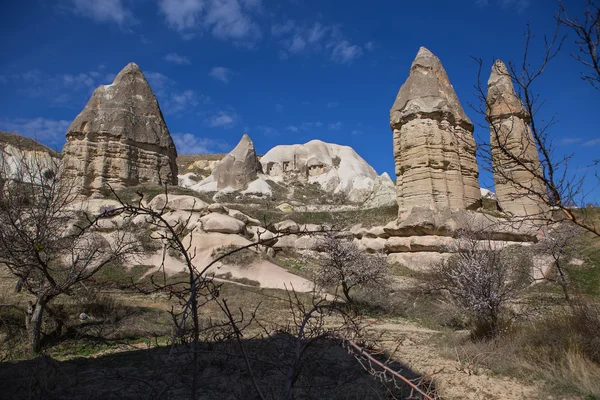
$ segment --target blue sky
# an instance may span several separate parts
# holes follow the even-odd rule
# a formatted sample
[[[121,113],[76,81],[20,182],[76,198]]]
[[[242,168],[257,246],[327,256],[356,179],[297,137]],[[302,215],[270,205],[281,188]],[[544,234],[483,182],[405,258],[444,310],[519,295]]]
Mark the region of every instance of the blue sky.
[[[252,137],[259,154],[278,144],[302,143],[314,139],[351,146],[379,172],[393,173],[392,135],[389,126],[389,110],[420,46],[427,47],[440,58],[465,109],[476,125],[485,121],[466,104],[476,102],[473,86],[476,82],[477,66],[470,56],[484,59],[483,80],[487,81],[493,59],[520,61],[524,45],[523,32],[528,20],[537,39],[531,56],[539,55],[543,35],[553,32],[556,4],[551,0],[491,0],[351,1],[327,0],[27,0],[3,3],[0,10],[0,128],[33,137],[54,148],[61,149],[67,127],[84,106],[96,86],[108,83],[130,60],[140,65],[156,94],[180,153],[226,152],[232,149],[245,131]],[[555,114],[559,123],[551,128],[557,153],[575,153],[572,168],[584,171],[594,158],[599,158],[600,138],[596,117],[600,108],[600,92],[579,78],[583,68],[568,54],[575,50],[571,34],[559,56],[548,66],[536,89],[547,101],[539,117],[546,119]],[[581,14],[585,0],[564,0],[572,14]],[[485,141],[489,132],[478,126],[475,135]],[[482,172],[481,185],[491,187],[490,175]]]

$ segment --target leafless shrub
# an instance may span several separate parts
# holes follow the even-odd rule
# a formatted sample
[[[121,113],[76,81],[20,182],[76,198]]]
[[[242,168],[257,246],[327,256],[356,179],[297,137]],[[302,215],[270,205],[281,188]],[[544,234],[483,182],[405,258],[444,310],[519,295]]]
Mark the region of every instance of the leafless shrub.
[[[16,291],[25,290],[36,299],[27,307],[26,320],[31,352],[38,353],[41,347],[42,323],[48,304],[58,296],[68,292],[77,284],[87,280],[111,262],[118,262],[136,250],[136,242],[123,232],[117,232],[108,240],[98,233],[98,221],[111,216],[106,213],[78,220],[71,206],[77,201],[77,193],[73,182],[48,173],[48,166],[40,161],[21,161],[11,162],[3,157],[0,162],[0,181],[5,182],[0,200],[0,260],[18,280]],[[51,168],[56,171],[61,170],[58,162]]]
[[[433,265],[427,284],[431,290],[445,293],[454,304],[462,309],[469,316],[473,327],[472,334],[473,339],[492,338],[502,333],[506,327],[506,314],[510,311],[508,305],[515,300],[526,286],[530,283],[530,271],[531,265],[525,254],[507,249],[496,248],[491,241],[480,241],[476,237],[481,238],[481,233],[474,235],[467,231],[459,235],[460,240],[459,248],[455,249],[456,253],[447,260]]]
[[[314,279],[316,284],[321,287],[341,286],[343,295],[348,303],[353,304],[354,300],[350,293],[353,289],[358,288],[369,290],[377,290],[386,285],[386,277],[388,272],[384,257],[377,255],[369,255],[359,249],[357,245],[350,240],[342,238],[334,231],[326,232],[320,242],[323,253],[323,260],[314,272]]]

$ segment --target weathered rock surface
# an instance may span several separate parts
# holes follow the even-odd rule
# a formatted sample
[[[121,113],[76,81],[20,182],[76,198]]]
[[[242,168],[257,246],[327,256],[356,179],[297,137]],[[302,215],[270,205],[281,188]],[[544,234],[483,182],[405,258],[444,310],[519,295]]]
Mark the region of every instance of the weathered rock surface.
[[[385,191],[386,186],[393,189],[393,183],[387,174],[379,177],[374,169],[350,147],[323,142],[319,140],[313,140],[304,144],[276,146],[267,152],[260,160],[264,173],[272,179],[286,183],[300,182],[305,183],[318,183],[324,191],[347,197],[348,202],[363,203],[373,196],[375,206],[390,204],[394,199],[391,190]],[[373,193],[377,181],[377,195]]]
[[[227,188],[237,190],[246,188],[249,183],[253,181],[258,177],[258,173],[262,173],[262,168],[261,164],[258,160],[253,143],[248,135],[244,134],[237,146],[217,164],[212,171],[212,175],[216,184],[216,190],[222,190]]]
[[[2,172],[2,176],[13,180],[29,182],[33,179],[42,179],[42,177],[50,177],[56,175],[60,162],[60,154],[32,139],[13,133],[9,133],[0,131],[0,169]],[[3,182],[0,182],[0,190],[3,186]]]
[[[472,134],[474,129],[473,124],[465,113],[439,59],[422,46],[411,66],[409,77],[400,89],[390,112],[390,125],[394,135],[394,152],[397,180],[396,185],[399,210],[409,210],[415,206],[427,206],[433,209],[451,208],[456,209],[476,209],[480,203],[480,194],[478,180],[478,170],[475,153],[475,142]]]
[[[109,184],[114,188],[150,183],[177,185],[177,168],[176,161],[177,153],[156,98],[139,67],[134,63],[129,63],[117,76],[111,85],[102,85],[96,89],[84,109],[71,124],[66,135],[67,141],[63,149],[63,153],[65,168],[62,176],[74,179],[82,194],[87,195],[107,190]]]
[[[546,192],[544,184],[540,178],[543,174],[536,145],[529,126],[530,116],[516,94],[505,64],[498,59],[494,64],[488,82],[487,105],[487,119],[490,124],[490,139],[496,194],[497,200],[502,210],[517,216],[533,216],[546,213],[550,210],[540,195],[545,196]]]
[[[166,208],[171,210],[188,211],[193,211],[197,212],[206,210],[209,206],[209,204],[198,198],[187,195],[172,195],[158,194],[149,202],[148,206],[154,210],[159,210]]]
[[[239,234],[243,232],[245,228],[244,223],[234,218],[227,215],[216,213],[211,213],[199,219],[202,224],[202,229],[206,232],[214,232],[232,234]]]

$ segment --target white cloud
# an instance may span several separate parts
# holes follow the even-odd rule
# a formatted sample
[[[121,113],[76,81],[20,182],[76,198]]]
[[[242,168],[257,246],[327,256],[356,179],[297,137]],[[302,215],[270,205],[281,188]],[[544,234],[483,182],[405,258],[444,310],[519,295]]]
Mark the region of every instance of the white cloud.
[[[323,123],[319,121],[315,121],[317,122],[304,122],[301,124],[300,129],[305,130],[310,130],[316,128],[321,128],[323,125]]]
[[[341,121],[337,121],[337,122],[328,124],[328,128],[331,130],[338,130],[342,128],[342,124],[343,125]]]
[[[292,132],[296,132],[298,131],[298,127],[296,126],[290,125],[285,129],[288,130]]]
[[[122,0],[72,0],[74,8],[73,12],[90,18],[97,22],[104,22],[115,23],[121,26],[131,25],[137,23],[137,20],[133,15],[124,5]]]
[[[369,51],[373,51],[375,47],[375,45],[373,41],[369,41],[364,45],[365,49]]]
[[[318,53],[324,53],[333,61],[340,63],[349,63],[363,54],[363,50],[361,46],[351,43],[342,35],[340,27],[336,25],[326,25],[316,22],[311,25],[301,25],[292,20],[288,20],[282,23],[276,24],[271,27],[271,32],[272,36],[278,39],[283,48],[280,54],[280,58],[285,60],[291,55]],[[371,50],[373,45],[372,42],[367,42],[366,46]]]
[[[340,104],[339,102],[335,101],[331,101],[327,103],[326,107],[329,108],[335,108],[339,106]]]
[[[259,26],[253,19],[251,12],[259,10],[261,6],[261,0],[160,0],[159,8],[169,26],[187,36],[188,40],[190,34],[196,35],[188,31],[203,30],[210,31],[214,37],[224,40],[233,40],[238,43],[250,46],[260,39],[262,35]]]
[[[193,134],[187,133],[175,133],[171,135],[176,146],[178,154],[196,154],[217,153],[228,147],[224,142],[218,141],[211,139],[198,137]]]
[[[242,6],[238,0],[211,0],[205,19],[205,24],[211,27],[212,34],[216,37],[223,40],[232,39],[238,41],[249,42],[251,43],[261,38],[261,32],[257,23],[252,20],[249,14],[245,13]]]
[[[213,67],[209,73],[209,77],[210,76],[215,79],[219,80],[225,83],[229,83],[230,80],[234,73],[232,70],[224,67]]]
[[[488,5],[489,5],[489,0],[475,0],[475,4],[479,7],[484,7]]]
[[[159,9],[166,19],[167,24],[171,27],[179,31],[182,31],[196,27],[200,19],[200,13],[206,6],[206,0],[159,0]]]
[[[209,126],[214,128],[217,127],[230,128],[234,126],[237,122],[238,117],[235,113],[231,112],[220,111],[205,121]]]
[[[3,75],[0,75],[0,83],[4,83],[4,84],[8,83],[8,82],[7,78]]]
[[[355,136],[359,136],[363,134],[363,131],[359,130],[354,130],[350,133]]]
[[[70,121],[62,120],[56,120],[40,117],[32,119],[28,118],[0,119],[0,130],[18,133],[24,136],[30,137],[43,142],[55,144],[60,143],[64,140],[66,132],[70,124]]]
[[[182,56],[176,53],[170,53],[166,55],[162,58],[166,61],[180,65],[187,65],[191,64],[188,58],[184,56]]]

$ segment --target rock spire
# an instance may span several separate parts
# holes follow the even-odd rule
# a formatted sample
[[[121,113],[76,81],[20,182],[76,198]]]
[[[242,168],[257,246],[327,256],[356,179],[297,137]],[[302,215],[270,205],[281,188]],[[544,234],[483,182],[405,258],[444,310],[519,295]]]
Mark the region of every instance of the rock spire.
[[[75,179],[80,192],[85,195],[106,191],[109,184],[114,188],[137,185],[145,183],[166,184],[177,184],[176,149],[164,119],[157,100],[141,70],[135,63],[129,63],[116,77],[111,85],[99,85],[83,110],[70,125],[66,135],[67,141],[63,149],[65,168],[63,176]]]
[[[548,208],[542,197],[546,195],[544,184],[540,178],[542,171],[538,153],[529,125],[530,116],[515,92],[512,82],[505,65],[500,59],[494,63],[488,83],[488,91],[486,101],[488,107],[486,118],[490,124],[490,139],[494,177],[497,200],[503,211],[519,216],[532,216],[547,212]]]
[[[245,188],[249,183],[257,179],[258,173],[262,173],[262,166],[257,157],[253,143],[248,135],[244,134],[237,146],[216,165],[212,173],[215,181],[217,190],[221,190],[227,188],[237,190]]]
[[[439,210],[446,208],[457,209],[476,209],[480,203],[480,192],[472,123],[465,113],[439,59],[426,48],[421,47],[411,67],[409,76],[400,89],[390,112],[390,125],[394,135],[394,152],[397,180],[397,195],[400,212],[410,210],[415,206],[423,206]]]

